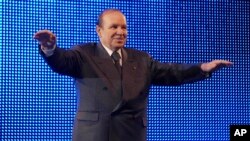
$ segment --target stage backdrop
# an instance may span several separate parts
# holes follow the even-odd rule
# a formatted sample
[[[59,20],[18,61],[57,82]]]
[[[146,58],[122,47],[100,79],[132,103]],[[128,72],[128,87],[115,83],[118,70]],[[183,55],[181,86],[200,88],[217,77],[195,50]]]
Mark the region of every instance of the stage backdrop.
[[[102,1],[97,0],[5,0],[0,3],[1,40],[0,47],[0,75],[1,129],[0,136],[2,140],[71,140],[73,119],[76,109],[76,96],[72,78],[56,74],[47,66],[38,52],[38,44],[32,37],[37,30],[46,29],[52,30],[57,36],[59,47],[68,48],[78,43],[99,41],[95,32],[95,24],[98,15],[104,8],[117,8],[122,10],[127,17],[129,38],[126,47],[143,50],[149,53],[156,59],[163,62],[192,63],[206,62],[215,59],[225,59],[234,62],[234,66],[214,73],[211,78],[201,82],[174,87],[168,87],[152,86],[149,97],[148,114],[149,121],[147,137],[149,141],[164,141],[168,140],[177,141],[191,140],[195,141],[208,140],[229,141],[229,125],[234,124],[250,124],[250,104],[249,93],[250,69],[249,65],[250,57],[250,31],[249,27],[250,1],[239,0],[225,1],[221,0],[215,1],[209,0],[205,1],[165,0],[143,0],[139,1],[119,0]]]

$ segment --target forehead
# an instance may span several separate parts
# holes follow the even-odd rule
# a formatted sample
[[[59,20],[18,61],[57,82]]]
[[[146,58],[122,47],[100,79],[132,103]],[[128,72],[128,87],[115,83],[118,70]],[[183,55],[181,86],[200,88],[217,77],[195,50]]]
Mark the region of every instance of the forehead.
[[[105,13],[104,14],[102,20],[103,18],[103,24],[117,24],[126,25],[126,19],[124,15],[120,12],[116,11],[108,11]]]

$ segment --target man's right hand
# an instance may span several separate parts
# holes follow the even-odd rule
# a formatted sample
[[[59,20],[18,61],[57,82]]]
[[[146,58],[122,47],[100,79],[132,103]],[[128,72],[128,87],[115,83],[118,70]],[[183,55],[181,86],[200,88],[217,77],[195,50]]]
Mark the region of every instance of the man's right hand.
[[[55,46],[56,42],[56,37],[51,31],[47,30],[41,30],[37,32],[36,32],[33,37],[35,39],[40,43],[40,45],[44,47],[44,48],[51,49]]]

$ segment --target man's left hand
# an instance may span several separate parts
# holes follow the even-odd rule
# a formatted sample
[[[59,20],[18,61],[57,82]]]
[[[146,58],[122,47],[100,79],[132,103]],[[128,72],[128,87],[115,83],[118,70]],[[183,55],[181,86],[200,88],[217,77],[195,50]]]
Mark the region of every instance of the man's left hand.
[[[228,67],[233,65],[233,63],[229,61],[223,60],[213,60],[213,61],[206,63],[201,64],[201,67],[202,71],[207,72],[211,72],[211,73],[225,67]]]

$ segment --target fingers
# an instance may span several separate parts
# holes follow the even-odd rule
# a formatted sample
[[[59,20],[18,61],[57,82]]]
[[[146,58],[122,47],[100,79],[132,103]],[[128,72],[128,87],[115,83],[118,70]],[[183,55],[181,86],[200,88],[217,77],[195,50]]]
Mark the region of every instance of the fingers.
[[[225,60],[214,60],[212,61],[207,63],[203,63],[201,66],[201,69],[206,72],[213,72],[225,67],[229,67],[229,66],[233,65],[233,63],[229,61]]]
[[[234,64],[232,63],[234,62],[232,62],[225,60],[215,60],[211,62],[215,63],[217,65],[221,66],[228,67]]]
[[[226,67],[231,67],[229,66],[233,65],[233,63],[229,61],[225,60],[215,60],[210,63],[216,67],[211,67],[211,71],[213,72]]]
[[[56,37],[51,31],[47,30],[41,30],[37,32],[36,32],[33,37],[35,39],[43,46],[48,47],[54,46],[56,42]]]
[[[46,39],[47,37],[47,39],[51,37],[52,35],[53,37],[53,33],[51,31],[47,30],[41,30],[37,32],[36,32],[33,37],[35,39],[39,39],[37,40],[42,39]]]

